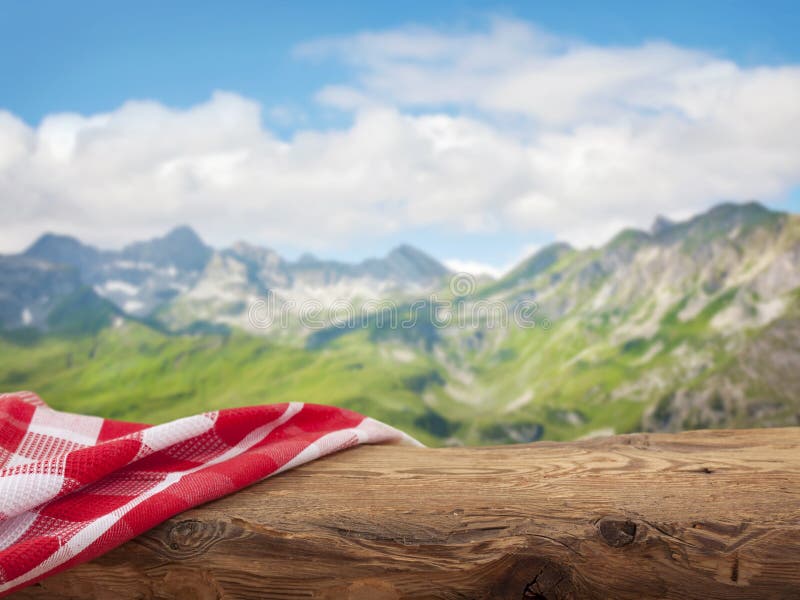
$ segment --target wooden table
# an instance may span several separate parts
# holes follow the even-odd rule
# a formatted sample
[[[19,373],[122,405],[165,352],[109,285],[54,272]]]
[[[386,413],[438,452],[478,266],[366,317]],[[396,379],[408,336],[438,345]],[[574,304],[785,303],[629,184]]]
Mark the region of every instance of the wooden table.
[[[421,449],[404,447],[360,447],[305,465],[225,498],[185,512],[94,561],[69,570],[16,594],[15,598],[150,598],[357,599],[440,598],[445,599],[676,598],[729,599],[800,598],[800,428],[630,435],[572,443],[550,443],[484,448]]]

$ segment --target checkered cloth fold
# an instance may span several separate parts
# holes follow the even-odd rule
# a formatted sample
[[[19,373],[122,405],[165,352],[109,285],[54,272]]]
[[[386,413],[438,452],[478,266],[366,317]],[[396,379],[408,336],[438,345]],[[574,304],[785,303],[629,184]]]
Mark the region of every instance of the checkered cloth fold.
[[[367,443],[418,443],[392,427],[342,408],[296,403],[219,410],[155,426],[123,422],[55,411],[30,392],[0,395],[0,596],[102,554],[180,512],[232,492],[264,478],[347,447]]]

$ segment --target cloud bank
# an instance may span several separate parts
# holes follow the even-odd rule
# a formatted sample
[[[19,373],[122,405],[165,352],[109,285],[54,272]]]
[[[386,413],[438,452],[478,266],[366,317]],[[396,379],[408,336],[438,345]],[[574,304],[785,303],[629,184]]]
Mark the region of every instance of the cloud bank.
[[[0,217],[5,225],[0,251],[16,251],[44,230],[65,231],[103,245],[115,245],[187,222],[218,245],[240,239],[321,250],[345,247],[362,239],[433,227],[463,232],[524,231],[564,239],[580,245],[601,242],[622,226],[646,226],[656,213],[682,217],[724,199],[777,199],[800,183],[800,68],[796,65],[743,67],[711,54],[659,42],[630,47],[594,46],[546,33],[523,21],[491,20],[481,31],[446,31],[422,28],[403,28],[314,41],[296,48],[297,60],[329,60],[345,67],[346,77],[321,88],[316,97],[322,111],[332,107],[349,115],[348,125],[335,129],[303,129],[282,140],[265,127],[260,104],[232,92],[217,92],[206,102],[180,111],[151,101],[130,101],[112,112],[92,115],[51,114],[34,128],[0,109]]]

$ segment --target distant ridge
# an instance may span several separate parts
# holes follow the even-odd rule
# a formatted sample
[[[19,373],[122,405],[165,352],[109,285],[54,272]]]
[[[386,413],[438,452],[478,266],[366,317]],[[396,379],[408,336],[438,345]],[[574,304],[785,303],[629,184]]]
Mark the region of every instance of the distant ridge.
[[[51,233],[44,234],[19,256],[73,268],[77,271],[81,282],[125,312],[138,317],[152,317],[159,313],[161,319],[178,327],[190,326],[195,320],[215,320],[218,312],[231,313],[234,296],[238,296],[238,318],[245,319],[248,299],[277,289],[287,298],[307,299],[317,293],[347,297],[373,293],[399,295],[437,287],[450,271],[440,262],[418,249],[406,244],[393,248],[384,258],[369,258],[357,263],[319,259],[307,253],[295,261],[288,261],[271,249],[242,242],[218,251],[207,245],[191,227],[183,225],[153,239],[132,243],[117,251],[98,249],[70,236]],[[18,300],[3,323],[7,325],[20,322],[20,315],[12,316],[24,304]]]

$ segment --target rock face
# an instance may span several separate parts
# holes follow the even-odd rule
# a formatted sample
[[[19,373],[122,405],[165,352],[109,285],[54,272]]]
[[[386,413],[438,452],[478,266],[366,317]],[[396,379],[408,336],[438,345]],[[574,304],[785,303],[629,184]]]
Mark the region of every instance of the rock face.
[[[508,359],[500,372],[522,380],[522,385],[489,385],[482,394],[514,398],[527,386],[533,396],[555,405],[548,413],[529,406],[519,412],[535,413],[560,428],[553,416],[556,407],[584,411],[613,411],[614,404],[632,403],[626,414],[642,413],[642,421],[626,424],[618,417],[615,429],[677,430],[706,427],[800,424],[800,384],[796,376],[800,354],[800,218],[752,204],[723,204],[682,223],[659,219],[650,232],[625,230],[601,248],[582,251],[561,250],[553,259],[554,248],[546,248],[511,273],[488,290],[505,301],[533,296],[543,313],[556,323],[551,332],[539,339],[539,347],[521,339],[498,341]],[[497,336],[489,336],[483,346],[495,344]]]
[[[0,256],[0,324],[8,328],[16,328],[28,326],[37,327],[44,327],[48,316],[60,300],[73,294],[82,286],[78,271],[71,267],[55,264],[24,256]]]
[[[295,261],[287,261],[273,250],[238,242],[232,248],[213,254],[199,278],[190,289],[167,304],[159,315],[170,327],[185,327],[200,320],[234,326],[262,333],[286,333],[286,331],[260,331],[250,320],[249,309],[255,302],[270,297],[280,311],[290,315],[293,324],[290,331],[303,335],[304,327],[296,321],[304,306],[314,303],[326,309],[338,302],[412,298],[425,295],[441,287],[449,271],[439,262],[411,246],[399,246],[383,258],[353,263],[318,259],[310,254],[303,255]]]
[[[664,395],[656,404],[645,413],[643,424],[647,431],[674,431],[729,426],[745,427],[755,422],[765,426],[800,425],[800,318],[783,317],[773,322],[763,330],[748,338],[729,363],[702,382]]]
[[[104,251],[86,245],[71,237],[46,233],[21,256],[43,260],[55,265],[66,265],[78,271],[82,283],[93,288],[97,294],[108,299],[125,312],[137,316],[148,316],[172,298],[187,290],[195,283],[213,251],[188,227],[179,227],[160,238],[132,244],[119,251]]]

